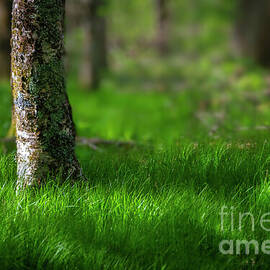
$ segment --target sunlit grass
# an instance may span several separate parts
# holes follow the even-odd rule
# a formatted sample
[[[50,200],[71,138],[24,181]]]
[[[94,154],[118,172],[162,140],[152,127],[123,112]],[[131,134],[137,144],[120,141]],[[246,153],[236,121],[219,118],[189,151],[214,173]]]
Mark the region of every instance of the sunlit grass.
[[[223,256],[219,253],[218,244],[223,239],[255,239],[262,242],[268,238],[268,233],[259,229],[259,220],[256,219],[256,231],[252,232],[250,223],[246,221],[243,225],[243,230],[231,232],[229,216],[226,222],[225,231],[221,232],[220,213],[222,205],[235,207],[235,213],[250,211],[257,217],[268,210],[269,200],[269,177],[268,172],[270,147],[269,142],[254,149],[239,149],[237,145],[228,147],[224,145],[209,146],[205,145],[187,145],[183,148],[175,151],[158,152],[149,150],[142,152],[135,150],[130,152],[108,151],[101,153],[78,149],[80,159],[89,182],[72,186],[68,184],[59,185],[53,180],[39,190],[26,192],[16,197],[15,188],[16,177],[14,155],[2,156],[0,160],[0,206],[1,226],[0,261],[3,269],[148,269],[198,269],[198,264],[203,269],[227,269],[233,266],[249,266],[255,260],[258,267],[269,261],[267,256],[238,256]]]

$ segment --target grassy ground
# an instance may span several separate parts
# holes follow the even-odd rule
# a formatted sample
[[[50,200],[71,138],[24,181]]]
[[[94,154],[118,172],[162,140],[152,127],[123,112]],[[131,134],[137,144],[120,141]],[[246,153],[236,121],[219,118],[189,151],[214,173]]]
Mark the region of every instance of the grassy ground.
[[[85,173],[89,179],[89,183],[72,187],[68,185],[58,186],[53,180],[39,191],[16,196],[14,190],[14,183],[16,178],[14,155],[2,156],[0,160],[0,206],[1,224],[0,261],[2,269],[245,269],[254,268],[261,269],[269,260],[269,255],[260,254],[256,257],[252,248],[250,256],[221,255],[218,246],[223,239],[256,239],[260,244],[269,237],[269,233],[261,229],[259,219],[262,214],[269,212],[269,177],[268,173],[270,146],[268,142],[258,147],[240,150],[238,145],[230,147],[220,144],[212,146],[206,145],[196,148],[192,145],[186,145],[178,150],[162,152],[150,151],[127,151],[108,150],[104,153],[88,153],[83,149],[78,149]],[[251,212],[255,218],[255,231],[253,232],[249,219],[244,219],[242,231],[238,230],[236,221],[235,230],[231,232],[229,215],[224,220],[224,231],[221,230],[220,212],[223,205],[234,208],[235,218],[239,212]]]
[[[244,59],[236,59],[231,51],[229,26],[233,16],[231,0],[222,5],[210,0],[200,0],[198,8],[194,8],[195,1],[182,1],[178,4],[172,4],[175,22],[171,35],[172,53],[165,59],[160,59],[148,43],[153,37],[153,14],[150,10],[150,1],[139,0],[126,5],[125,1],[117,0],[111,7],[112,16],[110,28],[113,46],[111,56],[112,75],[105,79],[99,92],[90,93],[81,88],[76,80],[70,75],[68,82],[68,89],[79,136],[128,141],[135,141],[136,147],[105,147],[96,152],[83,146],[77,147],[77,153],[89,182],[71,187],[67,184],[60,187],[53,178],[42,189],[15,196],[16,167],[14,145],[0,145],[0,269],[118,269],[162,270],[191,269],[264,269],[270,262],[269,255],[264,255],[261,251],[255,256],[253,247],[247,257],[241,249],[242,255],[222,255],[218,248],[221,240],[256,240],[261,245],[263,241],[269,239],[269,233],[260,227],[260,216],[269,211],[270,195],[269,162],[270,151],[269,132],[270,120],[269,76],[267,71]],[[10,106],[9,86],[5,82],[0,84],[0,137],[4,136],[9,128]],[[222,230],[220,212],[223,205],[229,214],[233,211],[235,224],[232,231],[230,215],[224,217],[224,230]],[[247,211],[254,215],[254,232],[250,217],[243,218],[242,231],[238,226],[238,215]],[[134,20],[141,11],[139,24],[130,24],[129,20]]]
[[[69,85],[70,96],[79,135],[109,139],[134,140],[138,145],[134,148],[103,147],[101,152],[92,150],[82,146],[76,149],[89,183],[72,187],[68,185],[59,186],[52,181],[42,189],[33,193],[16,196],[14,186],[16,176],[13,147],[2,146],[2,154],[0,160],[0,207],[1,223],[0,264],[3,269],[240,269],[259,268],[270,261],[268,256],[261,253],[255,257],[253,248],[249,256],[223,255],[219,252],[219,244],[223,239],[256,240],[260,243],[269,238],[269,233],[260,228],[260,216],[269,211],[269,163],[270,145],[268,137],[267,117],[269,110],[265,108],[265,113],[258,113],[258,106],[243,99],[232,100],[233,110],[228,109],[226,117],[216,118],[215,111],[203,110],[198,105],[205,95],[191,90],[165,93],[159,92],[118,91],[108,84],[100,92],[89,94],[81,91],[79,95],[72,80]],[[223,205],[228,206],[227,213],[233,205],[235,216],[235,230],[231,231],[229,215],[224,218],[225,230],[221,230],[220,210]],[[242,231],[239,231],[237,221],[239,212],[251,212],[255,219],[255,232],[252,231],[251,223],[248,218],[244,219]],[[1,89],[3,111],[9,112],[8,85],[2,84]],[[8,130],[9,114],[1,114],[2,134]],[[205,121],[201,121],[197,116],[196,110],[202,110]],[[211,103],[217,97],[209,93],[207,101]],[[213,131],[213,124],[219,126]],[[268,101],[262,98],[262,104]],[[242,105],[246,108],[244,115]]]

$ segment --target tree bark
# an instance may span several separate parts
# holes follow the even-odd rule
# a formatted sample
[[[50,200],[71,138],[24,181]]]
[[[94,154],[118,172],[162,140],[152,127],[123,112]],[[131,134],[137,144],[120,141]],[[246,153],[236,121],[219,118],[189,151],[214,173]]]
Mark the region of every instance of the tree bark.
[[[81,66],[80,75],[80,80],[82,84],[86,87],[90,89],[98,89],[100,85],[103,75],[106,71],[108,67],[107,39],[107,25],[105,16],[102,14],[102,10],[105,6],[105,0],[90,0],[88,4],[88,13],[86,19],[83,24],[83,28],[84,34],[83,62]]]
[[[161,55],[167,54],[169,50],[169,14],[168,1],[170,0],[154,0],[156,1],[157,19],[157,28],[156,39],[158,50]]]
[[[241,0],[239,3],[237,20],[236,27],[236,39],[239,52],[245,56],[252,58],[262,65],[265,66],[270,67],[270,37],[268,33],[270,25],[270,0]]]
[[[75,179],[81,177],[81,170],[75,154],[75,129],[72,118],[72,113],[66,92],[64,65],[63,61],[64,51],[64,22],[65,0],[14,0],[13,4],[12,33],[12,83],[15,119],[16,121],[17,167],[18,180],[17,185],[18,189],[39,185],[45,181],[48,175],[54,176],[61,171],[63,179],[71,178]]]
[[[8,79],[10,76],[10,40],[11,32],[10,34],[11,24],[11,1],[7,0],[0,0],[0,79]]]

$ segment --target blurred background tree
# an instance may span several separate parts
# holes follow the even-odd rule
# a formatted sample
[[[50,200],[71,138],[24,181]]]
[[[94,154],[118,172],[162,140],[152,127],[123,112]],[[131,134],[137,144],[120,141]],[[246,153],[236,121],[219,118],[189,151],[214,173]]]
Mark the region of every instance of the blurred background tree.
[[[268,32],[270,25],[270,0],[240,0],[238,5],[237,18],[236,35],[236,39],[238,43],[239,48],[242,54],[255,60],[260,64],[264,66],[270,67],[270,36]]]
[[[80,28],[82,32],[83,38],[81,50],[82,54],[81,63],[79,64],[78,73],[79,81],[84,88],[97,90],[99,88],[102,77],[108,69],[107,35],[106,8],[106,0],[85,0],[77,1],[69,0],[67,3],[67,14],[70,19],[68,22],[68,32]]]
[[[158,48],[159,51],[161,55],[165,55],[168,53],[169,49],[169,36],[170,32],[169,25],[169,19],[170,15],[169,8],[169,1],[171,0],[155,0],[157,15],[157,33],[156,40]]]
[[[107,33],[106,10],[106,0],[90,0],[86,8],[87,12],[87,16],[84,18],[83,29],[85,35],[83,49],[84,60],[81,66],[80,71],[80,80],[83,85],[91,89],[98,89],[103,75],[106,71],[108,67],[107,39]]]
[[[12,2],[9,0],[0,0],[0,79],[8,79],[10,75],[10,38],[11,32],[10,34],[11,24],[11,8]]]

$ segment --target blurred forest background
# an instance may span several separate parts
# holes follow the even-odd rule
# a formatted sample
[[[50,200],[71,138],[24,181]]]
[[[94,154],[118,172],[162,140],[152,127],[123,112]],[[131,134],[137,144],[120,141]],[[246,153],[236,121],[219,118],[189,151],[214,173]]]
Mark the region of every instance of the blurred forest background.
[[[79,134],[83,136],[122,140],[136,140],[142,142],[156,142],[163,145],[179,142],[185,137],[194,141],[201,139],[236,138],[263,134],[268,128],[270,116],[270,77],[267,67],[270,61],[269,45],[270,41],[267,31],[270,20],[267,8],[269,4],[267,0],[253,1],[226,1],[204,0],[189,1],[157,0],[115,1],[97,0],[90,1],[84,0],[79,1],[67,0],[66,51],[66,64],[68,79],[68,88]],[[0,60],[1,64],[0,74],[3,82],[1,86],[1,106],[7,113],[1,115],[1,136],[5,136],[9,128],[10,91],[7,82],[9,75],[9,25],[10,1],[1,0]]]

